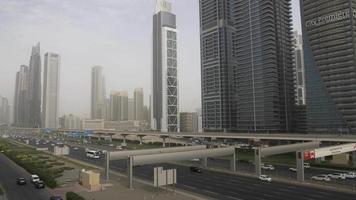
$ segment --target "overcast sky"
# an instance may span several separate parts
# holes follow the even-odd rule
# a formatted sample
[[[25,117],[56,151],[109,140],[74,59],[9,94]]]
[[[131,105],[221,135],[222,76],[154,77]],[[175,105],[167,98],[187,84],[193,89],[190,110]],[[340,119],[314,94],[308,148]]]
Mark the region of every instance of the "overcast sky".
[[[152,36],[152,17],[155,6],[155,0],[19,0],[0,0],[0,94],[9,98],[10,102],[13,102],[15,83],[15,75],[21,64],[29,65],[31,46],[39,41],[41,45],[42,64],[44,52],[53,52],[61,55],[61,73],[60,108],[61,114],[70,113],[84,115],[89,115],[90,109],[90,71],[92,66],[97,65],[103,66],[106,79],[107,94],[113,90],[128,90],[131,96],[135,87],[144,87],[146,104],[151,90]],[[178,58],[180,93],[180,103],[181,111],[193,111],[200,107],[200,53],[199,30],[199,11],[198,0],[171,0],[173,7],[173,11],[177,16],[178,34]],[[292,0],[293,5],[294,25],[296,29],[300,30],[299,10],[298,0]]]

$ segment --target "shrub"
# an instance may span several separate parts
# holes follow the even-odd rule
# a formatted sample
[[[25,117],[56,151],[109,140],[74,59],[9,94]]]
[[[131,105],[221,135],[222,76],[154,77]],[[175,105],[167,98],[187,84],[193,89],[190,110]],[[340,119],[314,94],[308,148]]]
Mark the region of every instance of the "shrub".
[[[73,192],[67,192],[66,195],[66,199],[69,200],[85,200],[83,197]]]

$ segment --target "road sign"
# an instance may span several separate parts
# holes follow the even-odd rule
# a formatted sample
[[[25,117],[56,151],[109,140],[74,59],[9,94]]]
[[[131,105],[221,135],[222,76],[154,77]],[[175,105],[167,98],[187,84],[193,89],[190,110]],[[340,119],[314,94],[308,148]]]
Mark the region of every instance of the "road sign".
[[[304,158],[305,160],[309,160],[322,157],[340,154],[349,152],[356,151],[356,143],[351,143],[349,144],[341,145],[328,147],[320,148],[314,150],[306,151],[304,153]]]

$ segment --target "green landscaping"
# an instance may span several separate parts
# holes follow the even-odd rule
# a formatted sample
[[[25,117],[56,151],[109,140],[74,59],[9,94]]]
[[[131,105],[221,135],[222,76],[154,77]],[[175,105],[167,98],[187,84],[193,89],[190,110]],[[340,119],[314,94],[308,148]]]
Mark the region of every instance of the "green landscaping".
[[[73,192],[67,192],[66,195],[66,199],[69,200],[84,200],[86,199],[81,196]]]
[[[54,188],[58,186],[56,179],[62,176],[64,171],[73,169],[72,167],[66,166],[64,162],[59,162],[56,158],[46,154],[43,152],[37,151],[31,148],[16,144],[10,142],[6,140],[0,140],[0,150],[9,158],[17,164],[22,167],[30,173],[33,174],[37,174],[45,183],[49,188]]]

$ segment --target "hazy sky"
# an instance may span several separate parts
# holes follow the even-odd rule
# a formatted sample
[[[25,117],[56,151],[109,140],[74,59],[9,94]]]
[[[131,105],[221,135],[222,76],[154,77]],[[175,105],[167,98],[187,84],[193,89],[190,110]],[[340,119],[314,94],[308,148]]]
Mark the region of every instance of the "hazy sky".
[[[134,88],[139,87],[144,88],[146,103],[151,90],[152,36],[152,17],[155,6],[155,0],[19,0],[0,0],[0,94],[9,98],[10,102],[13,102],[15,83],[15,75],[21,64],[29,65],[31,46],[39,41],[41,45],[42,64],[44,53],[49,52],[59,53],[61,57],[61,78],[60,109],[61,113],[90,114],[90,71],[92,66],[97,65],[103,66],[106,79],[107,94],[113,90],[128,90],[131,96]],[[198,0],[171,0],[173,7],[173,12],[177,15],[178,35],[178,56],[180,104],[181,111],[193,111],[200,106],[200,52],[199,29],[199,11]],[[298,0],[292,0],[295,26],[300,31],[299,10]]]

